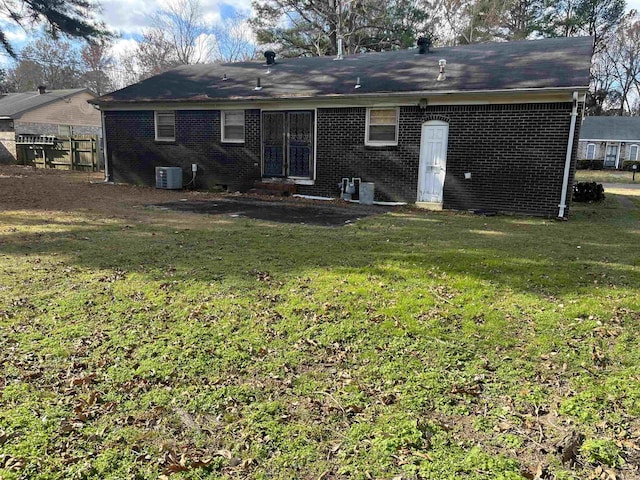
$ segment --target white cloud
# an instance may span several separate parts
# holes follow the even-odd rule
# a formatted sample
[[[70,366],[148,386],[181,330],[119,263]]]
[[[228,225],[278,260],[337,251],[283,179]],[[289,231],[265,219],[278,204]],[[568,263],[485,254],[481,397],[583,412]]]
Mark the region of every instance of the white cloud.
[[[134,34],[139,34],[143,28],[147,26],[147,16],[156,8],[156,2],[151,2],[143,0],[103,0],[102,5],[103,9],[101,17],[108,27],[116,31],[124,36],[128,36]]]
[[[21,28],[17,28],[19,29],[4,30],[5,35],[8,40],[12,44],[20,44],[26,42],[30,39],[30,34]]]
[[[101,17],[109,27],[118,32],[126,38],[140,34],[144,28],[150,26],[148,16],[157,9],[165,7],[172,0],[102,0],[103,11]],[[247,15],[251,12],[251,0],[201,0],[201,6],[204,20],[211,25],[219,24],[228,11],[234,9],[242,14]]]
[[[118,58],[124,54],[128,52],[133,51],[138,44],[136,40],[131,38],[127,39],[121,38],[114,41],[114,42],[110,50],[111,55],[116,58]]]

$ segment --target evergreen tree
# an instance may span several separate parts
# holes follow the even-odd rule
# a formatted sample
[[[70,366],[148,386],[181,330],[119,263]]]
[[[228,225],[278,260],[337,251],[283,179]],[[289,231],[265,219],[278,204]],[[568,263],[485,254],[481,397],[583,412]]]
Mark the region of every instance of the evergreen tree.
[[[343,39],[343,53],[390,50],[414,45],[417,37],[428,33],[430,29],[428,12],[432,9],[426,0],[394,0],[382,2],[377,0],[257,0],[253,4],[256,14],[251,23],[256,32],[258,43],[272,45],[284,56],[317,55],[335,55],[338,50],[338,39]]]
[[[91,0],[19,0],[8,2],[3,2],[0,6],[0,13],[7,18],[25,28],[37,25],[43,24],[47,33],[57,39],[60,34],[84,39],[93,42],[110,35],[102,23],[95,20],[90,12],[99,11],[98,4]],[[0,27],[0,43],[6,52],[16,58],[16,54],[5,32]]]

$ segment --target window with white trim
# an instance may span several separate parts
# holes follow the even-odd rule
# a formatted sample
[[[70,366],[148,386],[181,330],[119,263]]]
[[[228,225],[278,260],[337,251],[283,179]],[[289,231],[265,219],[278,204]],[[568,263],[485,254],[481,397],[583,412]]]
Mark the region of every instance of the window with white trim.
[[[244,143],[245,139],[245,115],[244,110],[224,111],[223,109],[221,117],[221,138],[222,142]]]
[[[586,159],[589,160],[593,160],[595,157],[595,144],[591,143],[592,144],[588,144],[586,148]]]
[[[628,159],[632,161],[637,161],[638,159],[638,145],[636,144],[632,144],[629,148]]]
[[[398,145],[398,108],[367,108],[366,128],[365,145],[380,146]]]
[[[155,139],[162,141],[175,141],[175,111],[155,111]]]

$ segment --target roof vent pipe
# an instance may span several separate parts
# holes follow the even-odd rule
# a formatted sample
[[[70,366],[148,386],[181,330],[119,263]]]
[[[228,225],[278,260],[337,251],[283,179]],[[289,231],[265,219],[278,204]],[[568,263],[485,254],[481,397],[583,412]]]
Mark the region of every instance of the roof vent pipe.
[[[267,65],[272,65],[275,63],[275,59],[276,53],[272,51],[265,51],[264,53],[264,57],[265,55]]]
[[[430,53],[431,40],[430,37],[420,37],[417,39],[418,53],[421,54],[426,54]]]
[[[41,85],[37,87],[38,89],[38,93],[41,95],[46,93],[46,86]]]
[[[446,78],[445,68],[446,64],[446,59],[440,59],[438,63],[439,65],[439,74],[436,80],[439,81],[444,81]]]

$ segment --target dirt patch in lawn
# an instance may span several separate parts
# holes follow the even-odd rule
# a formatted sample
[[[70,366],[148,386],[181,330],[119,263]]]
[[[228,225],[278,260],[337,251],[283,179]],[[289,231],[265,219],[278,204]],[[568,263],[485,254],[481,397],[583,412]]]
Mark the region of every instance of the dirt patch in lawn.
[[[211,200],[168,202],[152,206],[158,208],[204,214],[221,215],[227,215],[231,217],[246,217],[261,220],[283,223],[307,224],[325,226],[339,226],[351,223],[363,217],[387,212],[392,207],[372,206],[366,206],[335,201],[309,201],[301,199],[282,200],[278,199],[271,200],[261,199],[243,196],[244,197],[221,197]]]
[[[235,194],[231,195],[192,191],[171,191],[139,186],[104,184],[102,173],[34,169],[26,166],[0,165],[0,210],[41,210],[55,212],[83,211],[109,217],[138,217],[143,211],[147,216],[149,210],[142,207],[151,206],[180,214],[185,212],[200,214],[223,215],[227,218],[244,217],[276,222],[334,226],[344,225],[364,217],[388,212],[392,207],[367,206],[345,203],[341,201],[316,201],[297,198],[258,198]]]

